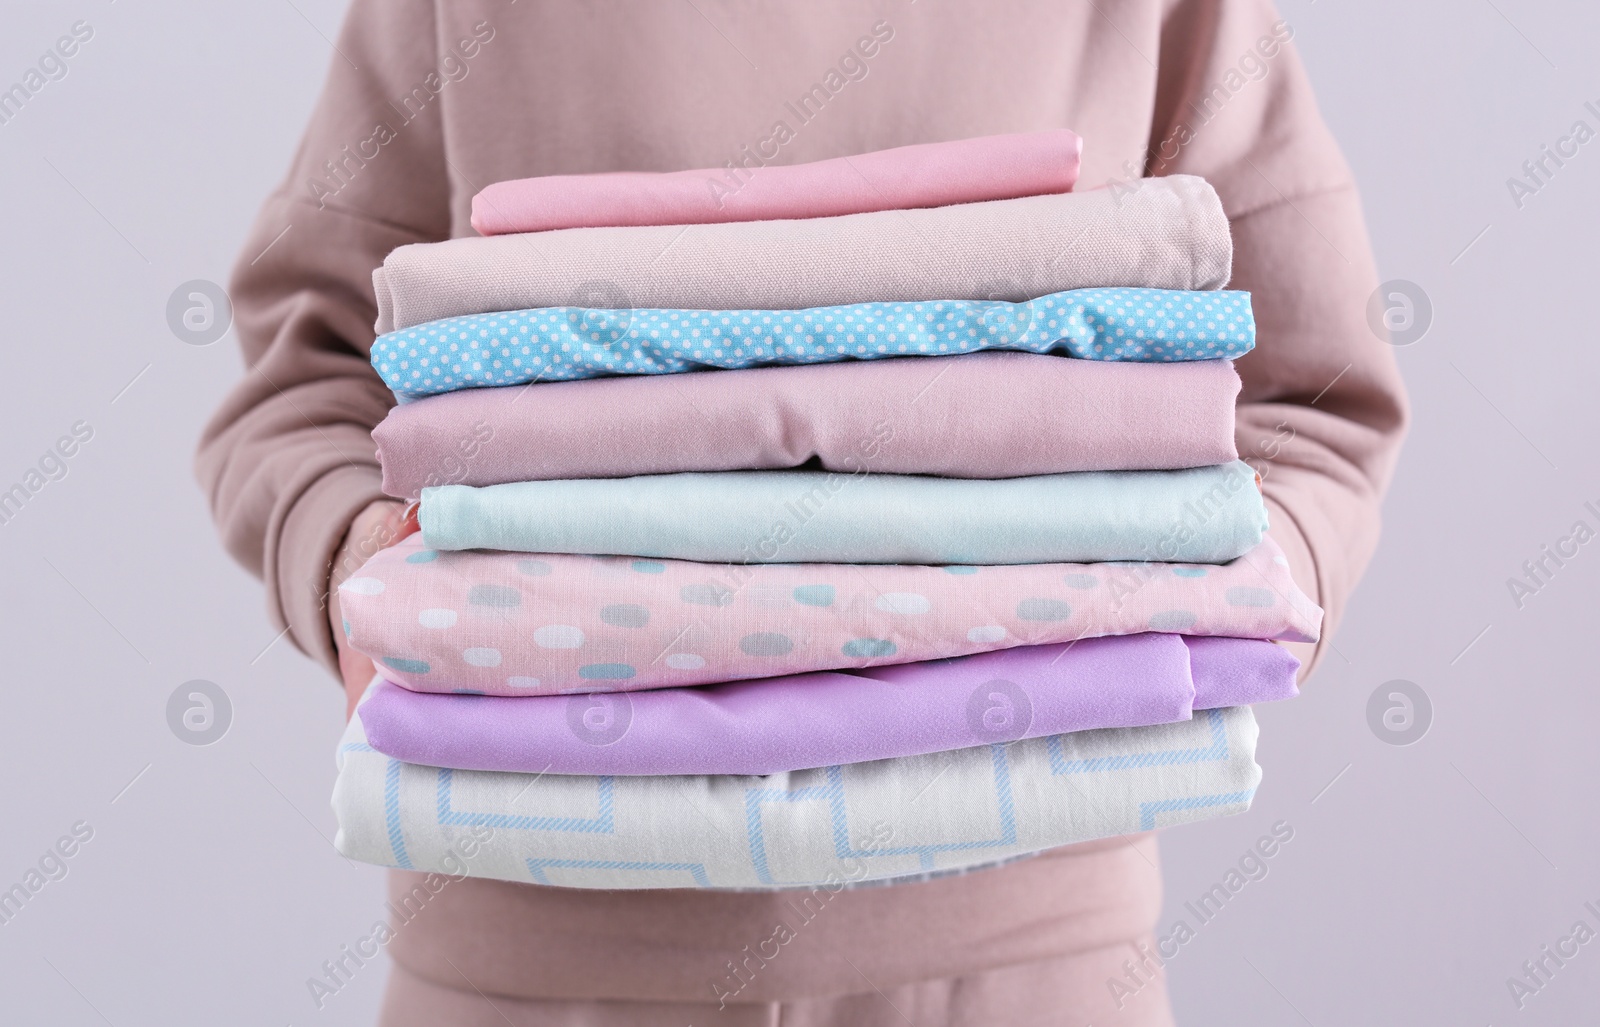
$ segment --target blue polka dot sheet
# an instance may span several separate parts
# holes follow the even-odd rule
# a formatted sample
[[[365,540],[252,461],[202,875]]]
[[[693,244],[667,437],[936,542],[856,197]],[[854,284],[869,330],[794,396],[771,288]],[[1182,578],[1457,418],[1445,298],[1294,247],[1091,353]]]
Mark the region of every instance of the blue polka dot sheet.
[[[713,563],[1004,564],[1154,560],[1219,564],[1235,559],[1259,544],[1267,529],[1267,512],[1252,468],[1241,460],[1224,464],[1177,470],[1083,472],[998,479],[969,479],[815,471],[688,472],[627,478],[563,479],[482,486],[446,485],[423,489],[419,515],[424,540],[436,550],[478,549],[669,558]]]
[[[372,345],[371,361],[387,386],[402,400],[466,389],[601,377],[970,353],[985,350],[1012,350],[1104,361],[1177,362],[1239,358],[1254,346],[1255,330],[1249,293],[1240,291],[1191,291],[1138,288],[1087,288],[1055,293],[1023,302],[956,300],[913,302],[873,302],[795,310],[606,309],[581,307],[550,307],[452,317],[381,335]]]
[[[338,771],[332,802],[338,824],[335,845],[348,858],[399,868],[575,888],[771,889],[852,884],[967,868],[1069,844],[1219,817],[1248,810],[1262,774],[1255,761],[1258,727],[1248,706],[1199,712],[1192,720],[1160,726],[1093,730],[955,750],[762,776],[592,776],[455,770],[405,763],[377,752],[364,736],[361,716],[351,717],[337,751]]]

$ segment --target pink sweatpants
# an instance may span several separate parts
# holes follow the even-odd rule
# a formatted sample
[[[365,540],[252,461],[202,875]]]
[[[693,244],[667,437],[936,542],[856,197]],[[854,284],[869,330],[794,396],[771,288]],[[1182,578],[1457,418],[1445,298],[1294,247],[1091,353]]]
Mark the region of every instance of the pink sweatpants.
[[[862,980],[860,992],[832,997],[781,1002],[731,1003],[722,1009],[714,1002],[525,999],[476,991],[458,977],[457,987],[433,982],[396,965],[391,978],[379,1027],[578,1027],[901,1027],[908,1023],[923,1027],[1172,1027],[1173,1021],[1163,979],[1156,978],[1118,1007],[1107,986],[1108,978],[1124,979],[1124,961],[1142,958],[1132,944],[1124,944],[1058,958],[955,977],[930,980],[879,990]],[[1142,940],[1153,949],[1154,936]]]
[[[706,1027],[746,1027],[754,1024],[859,1027],[911,1023],[918,1027],[1021,1027],[1028,1024],[1109,1027],[1166,1027],[1172,1023],[1164,983],[1135,945],[1149,948],[1161,904],[1160,862],[1152,834],[1068,846],[1005,866],[922,883],[839,891],[732,893],[682,891],[614,892],[551,888],[475,879],[452,881],[399,871],[390,874],[390,910],[395,937],[386,947],[394,965],[380,1027],[544,1025]],[[1138,993],[1128,995],[1127,964],[1142,965]]]

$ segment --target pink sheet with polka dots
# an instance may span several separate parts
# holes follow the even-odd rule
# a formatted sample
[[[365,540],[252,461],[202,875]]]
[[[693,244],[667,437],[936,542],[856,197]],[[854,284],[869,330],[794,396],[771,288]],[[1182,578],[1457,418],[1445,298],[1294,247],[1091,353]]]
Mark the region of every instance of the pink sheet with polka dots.
[[[339,591],[350,643],[377,662],[387,678],[416,691],[521,695],[638,690],[928,660],[1013,647],[1150,631],[1310,642],[1317,639],[1322,612],[1292,581],[1285,558],[1272,539],[1224,566],[1153,563],[1051,564],[971,567],[809,564],[721,565],[680,561],[482,551],[438,552],[414,535],[371,558]]]

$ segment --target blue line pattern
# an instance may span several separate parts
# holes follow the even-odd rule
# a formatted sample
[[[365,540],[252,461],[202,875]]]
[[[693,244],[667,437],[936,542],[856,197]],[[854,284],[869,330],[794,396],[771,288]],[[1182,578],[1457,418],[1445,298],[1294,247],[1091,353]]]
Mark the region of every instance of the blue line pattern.
[[[1157,825],[1157,815],[1164,812],[1209,808],[1230,805],[1247,805],[1253,800],[1254,789],[1232,793],[1187,797],[1142,803],[1140,809],[1141,830],[1153,830]]]
[[[1229,757],[1225,724],[1221,710],[1196,711],[1195,719],[1207,721],[1211,742],[1208,746],[1181,748],[1070,760],[1066,757],[1063,740],[1069,736],[1058,735],[1050,737],[1047,742],[1053,774],[1060,775],[1094,773],[1201,762],[1226,761]]]
[[[568,817],[535,817],[494,813],[478,813],[454,810],[452,800],[454,770],[438,767],[437,816],[440,826],[483,826],[518,830],[614,834],[613,805],[614,778],[608,776],[593,778],[597,785],[597,815],[592,818]]]
[[[399,788],[402,766],[399,760],[389,759],[385,774],[385,817],[388,834],[395,861],[394,865],[402,869],[414,869],[407,854],[400,814]]]
[[[765,884],[779,884],[770,871],[761,814],[762,806],[769,802],[797,802],[823,800],[828,802],[835,853],[841,859],[917,855],[921,871],[935,869],[934,856],[940,852],[961,851],[1012,845],[1017,843],[1016,822],[1009,767],[1004,745],[989,746],[994,776],[994,802],[1001,828],[1000,837],[910,846],[858,849],[850,843],[843,770],[839,765],[823,769],[828,784],[789,791],[748,788],[745,797],[749,852],[758,877]]]
[[[690,874],[697,887],[710,888],[710,881],[703,865],[698,863],[673,863],[618,861],[539,859],[525,859],[530,874],[536,883],[547,885],[552,883],[544,873],[544,868],[566,868],[641,871],[685,871]]]
[[[340,781],[333,794],[342,851],[352,859],[428,872],[459,873],[465,860],[474,876],[567,887],[759,889],[850,885],[921,874],[940,875],[1093,838],[1155,829],[1248,809],[1261,772],[1253,760],[1257,728],[1248,708],[1196,712],[1193,720],[1148,728],[1114,729],[761,777],[723,776],[660,778],[492,773],[404,764],[370,748],[356,718],[339,748]],[[466,849],[461,827],[504,829]]]

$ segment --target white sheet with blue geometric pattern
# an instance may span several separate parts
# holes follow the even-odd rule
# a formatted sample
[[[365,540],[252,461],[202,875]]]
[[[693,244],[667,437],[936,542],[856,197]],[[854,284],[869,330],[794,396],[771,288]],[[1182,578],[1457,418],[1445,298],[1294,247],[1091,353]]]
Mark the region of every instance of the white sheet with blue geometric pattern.
[[[352,859],[385,866],[578,888],[779,888],[886,879],[973,866],[1067,844],[1205,819],[1247,810],[1261,775],[1254,759],[1258,728],[1248,707],[1200,712],[1190,721],[1153,727],[1101,730],[769,776],[592,777],[460,771],[403,763],[372,750],[354,716],[340,744],[333,806],[339,825],[335,847]]]

